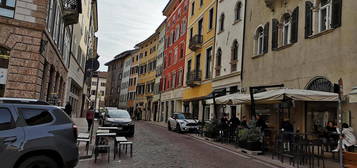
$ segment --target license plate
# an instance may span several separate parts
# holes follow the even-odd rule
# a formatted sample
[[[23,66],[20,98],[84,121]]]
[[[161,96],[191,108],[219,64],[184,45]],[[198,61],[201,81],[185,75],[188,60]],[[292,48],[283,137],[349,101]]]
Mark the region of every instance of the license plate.
[[[118,130],[123,130],[123,128],[122,127],[118,127]]]

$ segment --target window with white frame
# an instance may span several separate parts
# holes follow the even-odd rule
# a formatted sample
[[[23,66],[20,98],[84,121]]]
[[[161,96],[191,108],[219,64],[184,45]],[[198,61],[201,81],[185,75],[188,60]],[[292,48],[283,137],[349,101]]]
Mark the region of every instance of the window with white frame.
[[[283,37],[283,45],[287,45],[290,44],[291,32],[291,18],[289,14],[284,14],[282,20],[283,27],[282,31]]]
[[[263,27],[260,26],[260,28],[259,26],[256,32],[256,55],[258,55],[263,54],[264,48],[264,31]]]
[[[7,17],[12,18],[14,17],[15,7],[16,0],[0,0],[0,16],[4,16]]]
[[[331,19],[332,13],[331,4],[332,0],[322,0],[320,1],[319,18],[319,32],[321,32],[327,30],[331,28],[331,23],[332,17]]]

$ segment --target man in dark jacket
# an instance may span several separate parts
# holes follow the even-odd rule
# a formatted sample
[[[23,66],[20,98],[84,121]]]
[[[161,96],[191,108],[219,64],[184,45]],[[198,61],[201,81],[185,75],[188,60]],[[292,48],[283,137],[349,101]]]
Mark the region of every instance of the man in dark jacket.
[[[64,112],[65,111],[71,118],[72,109],[72,105],[71,107],[70,102],[67,102],[65,106]]]

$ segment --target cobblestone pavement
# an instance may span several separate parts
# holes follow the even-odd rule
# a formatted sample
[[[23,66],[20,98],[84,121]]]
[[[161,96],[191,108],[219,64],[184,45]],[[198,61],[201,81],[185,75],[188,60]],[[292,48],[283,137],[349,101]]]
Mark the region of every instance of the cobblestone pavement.
[[[186,135],[173,132],[169,132],[166,128],[146,123],[141,121],[136,123],[136,128],[135,137],[128,140],[134,142],[134,146],[133,159],[125,155],[119,159],[113,160],[112,155],[109,165],[105,156],[99,159],[96,164],[95,164],[93,159],[81,160],[78,166],[79,168],[106,167],[135,168],[234,168],[258,168],[273,167],[271,166],[254,160],[241,154],[232,152],[216,146],[214,146]]]

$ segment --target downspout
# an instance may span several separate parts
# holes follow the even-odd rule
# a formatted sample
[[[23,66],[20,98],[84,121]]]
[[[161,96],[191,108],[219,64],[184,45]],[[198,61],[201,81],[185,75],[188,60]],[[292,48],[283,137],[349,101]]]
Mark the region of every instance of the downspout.
[[[242,53],[241,70],[240,74],[241,80],[241,89],[239,90],[242,90],[243,82],[244,77],[243,79],[244,72],[244,66],[245,50],[245,40],[246,36],[245,38],[246,25],[247,19],[246,21],[247,15],[247,2],[248,4],[247,0],[245,0],[244,3],[245,3],[244,6],[244,18],[243,23],[244,21],[243,32],[243,36]],[[240,114],[241,112],[240,116],[244,116],[242,114],[243,110],[242,106],[240,106],[241,110],[240,108]],[[242,94],[242,91],[241,92]]]
[[[219,1],[217,0],[216,1],[216,7],[215,18],[214,22],[215,20],[215,30],[214,43],[214,47],[216,43],[216,37],[217,27],[217,23],[218,9],[218,5]],[[214,116],[215,114],[214,119],[218,119],[217,116],[218,118],[217,114],[218,116],[217,107],[215,101],[215,93],[213,90],[213,99],[214,103],[213,101],[214,114]],[[214,60],[215,56],[214,56],[212,60],[213,60],[212,63],[214,66],[213,62],[214,64],[215,58]],[[214,51],[213,56],[216,53],[216,51],[215,53],[216,48],[214,48]],[[212,73],[213,74],[213,71],[212,69]],[[204,119],[203,122],[204,124]],[[214,76],[212,75],[212,77]],[[213,66],[212,67],[213,69]]]

